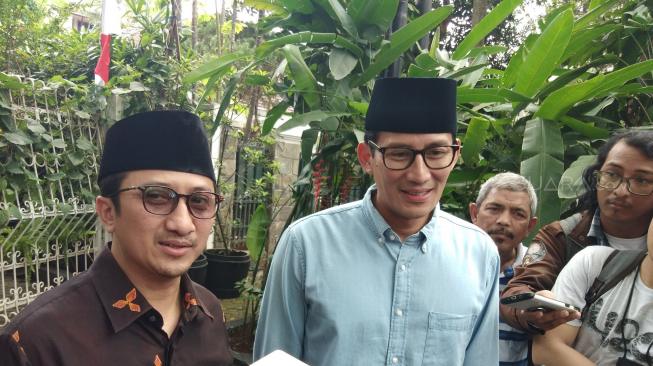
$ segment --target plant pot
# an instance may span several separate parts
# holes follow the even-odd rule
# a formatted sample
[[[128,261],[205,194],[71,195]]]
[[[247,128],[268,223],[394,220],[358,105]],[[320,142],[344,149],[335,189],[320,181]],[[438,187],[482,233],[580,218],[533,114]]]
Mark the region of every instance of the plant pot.
[[[237,298],[240,294],[235,285],[239,281],[245,278],[249,272],[250,258],[246,251],[238,251],[222,249],[208,249],[203,253],[206,255],[208,263],[205,287],[215,294],[216,297],[223,299]]]
[[[200,254],[200,255],[192,264],[188,271],[188,274],[193,281],[203,286],[206,284],[207,268],[208,264],[206,256],[204,254]]]

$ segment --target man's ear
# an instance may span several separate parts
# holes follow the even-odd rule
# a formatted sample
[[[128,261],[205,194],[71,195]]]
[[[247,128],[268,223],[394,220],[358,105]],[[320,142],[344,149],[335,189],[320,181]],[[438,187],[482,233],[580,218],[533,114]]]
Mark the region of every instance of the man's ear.
[[[103,196],[96,196],[96,213],[106,231],[112,234],[115,227],[115,223],[117,215],[116,209],[111,199]]]
[[[537,217],[531,217],[530,221],[529,222],[528,231],[530,234],[530,231],[534,228],[537,223],[538,219]]]
[[[457,163],[457,162],[461,155],[461,151],[463,147],[462,148],[462,143],[460,139],[458,138],[456,138],[454,143],[460,146],[460,147],[456,152],[453,163],[450,165],[454,168]]]
[[[469,212],[471,220],[473,224],[476,224],[478,211],[478,207],[477,207],[476,203],[473,202],[469,204]]]
[[[365,172],[371,175],[372,173],[372,153],[370,148],[367,143],[362,142],[357,145],[357,154],[359,162],[361,166]]]

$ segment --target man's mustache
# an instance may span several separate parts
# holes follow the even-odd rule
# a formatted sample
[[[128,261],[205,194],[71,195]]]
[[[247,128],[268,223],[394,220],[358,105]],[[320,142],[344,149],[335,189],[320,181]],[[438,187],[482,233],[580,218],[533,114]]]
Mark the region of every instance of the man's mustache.
[[[488,234],[491,235],[496,235],[496,234],[505,236],[511,239],[514,239],[514,234],[510,231],[506,229],[502,228],[498,228],[500,229],[495,229],[488,231]]]

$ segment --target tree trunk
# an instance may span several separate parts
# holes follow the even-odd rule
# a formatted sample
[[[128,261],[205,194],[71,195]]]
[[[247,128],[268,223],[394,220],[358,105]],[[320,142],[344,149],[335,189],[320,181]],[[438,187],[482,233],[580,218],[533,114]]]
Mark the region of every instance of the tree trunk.
[[[407,22],[407,6],[408,0],[399,0],[398,10],[393,22],[391,34],[402,28]],[[387,69],[385,73],[387,77],[399,77],[401,73],[402,65],[402,58],[400,57]]]
[[[450,23],[450,17],[449,17],[443,21],[440,26],[440,40],[445,39],[445,37],[447,33],[448,24]],[[451,4],[451,0],[442,0],[442,6],[450,5]]]
[[[420,0],[418,5],[419,5],[420,14],[425,14],[432,10],[433,7],[432,0]],[[426,34],[419,42],[420,47],[424,50],[429,48],[431,40],[430,34]]]
[[[180,53],[179,30],[179,21],[181,18],[181,7],[180,0],[170,0],[172,14],[169,27],[169,31],[168,52],[172,53],[174,50],[176,58],[179,62],[181,58]]]
[[[216,35],[217,39],[217,55],[220,56],[222,51],[222,15],[224,11],[224,1],[221,2],[222,5],[221,12],[218,9],[218,5],[217,1],[219,0],[214,0],[215,8]]]
[[[235,45],[236,31],[237,11],[237,0],[233,0],[232,7],[232,14],[231,35],[230,40],[231,42],[230,47],[230,51],[233,52]]]
[[[192,32],[192,37],[191,41],[192,47],[195,51],[197,45],[198,37],[198,28],[197,30],[198,22],[198,17],[197,0],[192,0],[192,20],[191,24]]]
[[[473,27],[480,22],[480,20],[487,14],[488,6],[489,8],[488,0],[473,0],[472,17],[471,22],[471,26]]]

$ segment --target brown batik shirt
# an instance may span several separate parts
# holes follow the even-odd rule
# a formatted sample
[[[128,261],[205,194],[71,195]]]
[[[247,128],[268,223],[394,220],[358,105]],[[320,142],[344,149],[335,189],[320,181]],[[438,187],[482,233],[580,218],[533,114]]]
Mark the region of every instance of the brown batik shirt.
[[[177,326],[170,338],[162,329],[163,321],[161,316],[132,284],[118,265],[109,250],[103,250],[90,269],[58,287],[39,296],[36,300],[17,315],[13,321],[0,331],[0,366],[25,365],[71,366],[84,365],[151,365],[155,366],[182,365],[231,365],[232,359],[228,346],[223,314],[218,300],[206,289],[194,283],[185,274],[180,281],[184,308]]]

